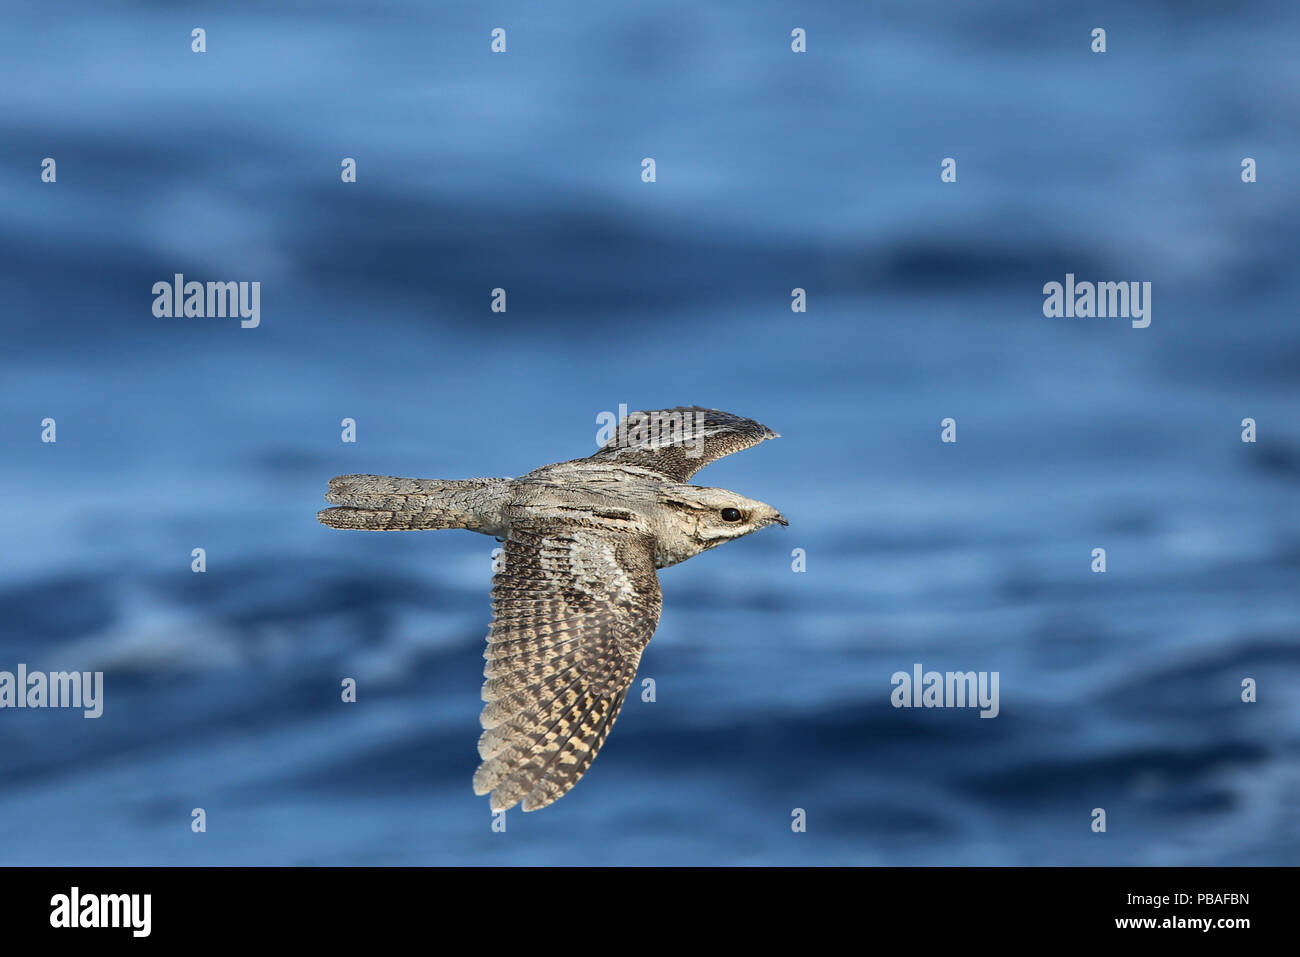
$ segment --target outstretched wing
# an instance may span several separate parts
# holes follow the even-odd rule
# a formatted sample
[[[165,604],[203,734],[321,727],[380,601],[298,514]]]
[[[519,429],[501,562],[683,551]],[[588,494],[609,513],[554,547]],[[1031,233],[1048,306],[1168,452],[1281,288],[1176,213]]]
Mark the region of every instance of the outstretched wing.
[[[765,439],[780,437],[773,430],[755,421],[717,410],[694,407],[678,407],[671,409],[629,413],[618,425],[614,436],[587,460],[644,467],[656,471],[677,482],[686,482],[698,471],[713,461],[735,452],[755,446]]]
[[[618,714],[644,649],[657,625],[662,604],[651,538],[637,533],[560,523],[511,528],[504,546],[504,569],[494,577],[492,595],[494,618],[487,641],[480,752],[483,761],[473,779],[476,794],[491,793],[492,810],[508,809],[522,800],[525,812],[544,807],[565,794],[589,768]]]

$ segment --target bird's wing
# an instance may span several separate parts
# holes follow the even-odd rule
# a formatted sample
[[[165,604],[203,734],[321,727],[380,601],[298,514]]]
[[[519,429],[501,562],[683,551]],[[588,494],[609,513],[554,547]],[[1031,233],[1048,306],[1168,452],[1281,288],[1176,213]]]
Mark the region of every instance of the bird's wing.
[[[633,412],[621,420],[613,437],[587,460],[644,467],[660,473],[677,482],[685,482],[706,465],[729,454],[755,446],[766,439],[778,437],[778,433],[755,421],[717,410],[694,407],[678,407],[673,409]]]
[[[657,626],[661,605],[652,538],[642,534],[564,523],[512,527],[504,544],[504,567],[493,579],[492,599],[494,618],[487,640],[480,754],[483,760],[473,779],[476,794],[491,793],[492,810],[508,809],[522,800],[525,812],[544,807],[565,794],[589,768],[618,714],[645,647]]]

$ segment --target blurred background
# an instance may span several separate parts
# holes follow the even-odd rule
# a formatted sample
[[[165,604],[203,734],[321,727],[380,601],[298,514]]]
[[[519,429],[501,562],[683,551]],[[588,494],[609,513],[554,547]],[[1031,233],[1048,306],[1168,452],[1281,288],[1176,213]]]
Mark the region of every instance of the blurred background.
[[[0,864],[1289,864],[1300,858],[1300,431],[1297,249],[1300,7],[1286,0],[1217,3],[665,2],[638,5],[279,2],[97,4],[14,0],[0,34],[0,669],[104,670],[105,712],[0,710]],[[658,684],[654,704],[632,694],[599,760],[568,797],[493,834],[487,802],[471,793],[493,540],[463,532],[347,533],[316,524],[328,477],[354,471],[428,477],[511,475],[593,451],[599,412],[699,403],[759,419],[784,437],[713,465],[695,480],[773,503],[791,522],[663,571],[664,615],[639,672]],[[890,675],[920,662],[926,669],[1000,671],[1001,714],[891,708]],[[261,281],[261,324],[153,317],[151,286],[180,272],[189,280]],[[1078,279],[1152,282],[1152,321],[1044,319],[1042,284]],[[341,678],[358,679],[358,703],[340,703]],[[492,28],[507,29],[507,54],[489,52]],[[1258,704],[1239,701],[1244,677],[1259,682]],[[508,313],[489,311],[492,288],[507,289]],[[957,419],[958,442],[939,442],[942,418]],[[1107,809],[1108,833],[1090,832],[1092,808]],[[42,158],[57,159],[57,184],[40,182]],[[342,157],[357,159],[357,183],[340,182]],[[942,158],[957,159],[957,183],[940,183]],[[792,288],[807,289],[808,313],[791,313]],[[1242,418],[1258,421],[1258,443],[1240,441]],[[791,833],[791,809],[807,810],[807,834]],[[57,420],[57,444],[39,441],[43,418]],[[190,52],[192,28],[207,30],[207,53]],[[1089,571],[1094,547],[1107,549],[1107,573]],[[1089,51],[1096,26],[1107,29],[1108,53]],[[807,54],[790,52],[793,28],[807,30]],[[207,573],[190,572],[193,548],[207,549]],[[357,443],[339,441],[344,417],[357,420]],[[1258,161],[1258,183],[1239,178],[1245,156]],[[641,182],[642,158],[657,160],[657,183]],[[207,810],[207,833],[190,832],[194,807]]]

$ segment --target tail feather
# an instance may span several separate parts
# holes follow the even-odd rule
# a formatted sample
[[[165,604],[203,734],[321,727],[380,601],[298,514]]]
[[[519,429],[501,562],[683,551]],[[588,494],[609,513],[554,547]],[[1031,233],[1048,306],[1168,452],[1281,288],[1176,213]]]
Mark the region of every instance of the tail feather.
[[[498,525],[508,479],[480,478],[461,480],[415,479],[379,475],[355,474],[336,477],[330,480],[326,500],[336,506],[318,512],[318,520],[327,526],[339,528],[385,530],[462,528],[494,534]]]
[[[427,509],[400,511],[377,510],[339,506],[318,511],[317,518],[322,524],[334,528],[376,530],[404,530],[465,528],[469,527],[458,520],[449,518],[437,509]]]

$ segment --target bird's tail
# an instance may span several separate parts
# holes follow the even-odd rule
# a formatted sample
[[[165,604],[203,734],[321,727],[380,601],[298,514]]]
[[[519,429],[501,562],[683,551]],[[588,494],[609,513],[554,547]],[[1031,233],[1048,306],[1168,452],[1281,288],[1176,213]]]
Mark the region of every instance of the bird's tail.
[[[501,478],[477,478],[461,480],[414,479],[378,475],[354,474],[330,479],[326,500],[336,506],[319,511],[317,520],[328,526],[337,528],[382,530],[450,529],[457,528],[496,534],[503,523],[501,513],[509,480]]]

